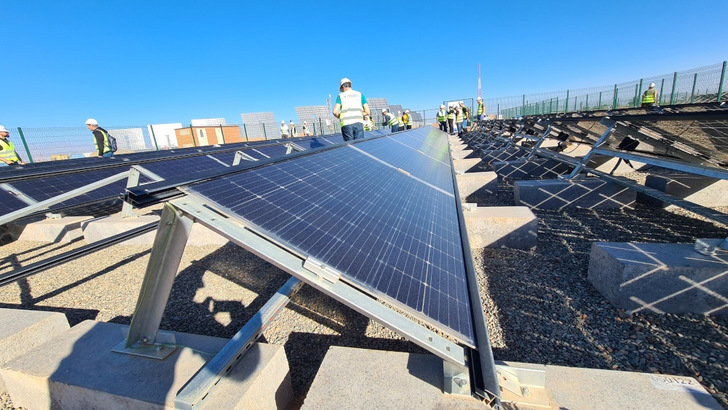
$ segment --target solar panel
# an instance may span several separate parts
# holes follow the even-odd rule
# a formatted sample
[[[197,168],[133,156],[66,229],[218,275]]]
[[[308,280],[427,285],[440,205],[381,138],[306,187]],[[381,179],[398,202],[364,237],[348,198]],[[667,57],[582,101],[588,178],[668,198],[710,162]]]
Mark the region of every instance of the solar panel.
[[[0,215],[4,215],[27,206],[27,204],[19,199],[14,195],[4,190],[0,190]]]
[[[271,112],[262,112],[258,113],[242,113],[241,116],[245,131],[244,131],[249,139],[276,139],[281,137],[279,122],[278,124],[273,113]]]
[[[472,345],[474,340],[463,253],[450,164],[416,151],[401,140],[418,138],[423,152],[446,149],[447,140],[435,130],[419,129],[408,133],[365,141],[230,175],[189,186],[190,193],[202,196],[223,211],[240,218],[263,234],[341,272],[344,279],[416,315],[436,327],[447,329],[452,336]],[[420,162],[428,163],[432,170],[424,171]],[[391,151],[395,154],[385,156],[381,153]],[[450,186],[443,182],[448,176]],[[419,175],[437,183],[439,187]]]

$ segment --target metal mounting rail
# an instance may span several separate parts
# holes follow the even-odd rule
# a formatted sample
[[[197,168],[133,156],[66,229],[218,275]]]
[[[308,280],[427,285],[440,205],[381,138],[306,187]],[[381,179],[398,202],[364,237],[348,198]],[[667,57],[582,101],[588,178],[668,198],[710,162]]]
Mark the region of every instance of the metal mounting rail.
[[[65,263],[113,245],[155,230],[157,226],[158,222],[153,222],[89,244],[69,251],[53,257],[29,265],[20,269],[5,273],[0,275],[0,287],[14,282],[20,279],[34,275],[48,269]]]

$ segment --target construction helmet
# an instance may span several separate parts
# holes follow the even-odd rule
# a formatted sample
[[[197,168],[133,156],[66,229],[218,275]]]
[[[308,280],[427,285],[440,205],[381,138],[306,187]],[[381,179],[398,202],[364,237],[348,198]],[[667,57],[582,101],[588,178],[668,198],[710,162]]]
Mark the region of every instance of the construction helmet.
[[[282,120],[281,124],[284,125],[285,125],[285,120]]]
[[[9,132],[4,126],[0,125],[0,132],[6,132],[10,133]]]
[[[407,110],[406,108],[405,113],[409,113],[410,112],[408,108]]]
[[[387,111],[387,109],[386,108],[382,108],[382,113],[386,113]]]
[[[445,107],[444,103],[443,105],[442,103],[440,106],[441,109],[444,109]]]
[[[95,119],[91,118],[88,118],[85,124],[88,125],[98,125],[98,123]]]
[[[482,97],[477,97],[477,101],[482,101]]]
[[[349,86],[351,86],[351,80],[350,80],[347,78],[342,78],[340,82],[340,88],[347,83],[349,83]]]
[[[655,87],[655,83],[651,83],[649,87],[650,88],[654,88]]]

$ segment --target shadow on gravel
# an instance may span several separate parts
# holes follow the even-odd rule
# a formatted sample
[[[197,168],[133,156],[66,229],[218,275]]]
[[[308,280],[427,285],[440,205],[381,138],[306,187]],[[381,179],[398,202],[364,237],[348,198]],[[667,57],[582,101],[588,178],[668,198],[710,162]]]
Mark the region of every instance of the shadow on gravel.
[[[662,209],[639,206],[634,211],[570,209],[559,211],[533,211],[539,218],[538,246],[533,252],[508,249],[478,249],[474,253],[488,281],[490,294],[497,309],[497,320],[503,332],[502,341],[493,343],[495,359],[499,360],[680,375],[694,377],[725,406],[728,375],[728,318],[686,314],[680,315],[646,313],[630,315],[610,305],[587,279],[591,243],[599,241],[693,243],[697,237],[725,237],[728,233],[709,223],[668,212]]]

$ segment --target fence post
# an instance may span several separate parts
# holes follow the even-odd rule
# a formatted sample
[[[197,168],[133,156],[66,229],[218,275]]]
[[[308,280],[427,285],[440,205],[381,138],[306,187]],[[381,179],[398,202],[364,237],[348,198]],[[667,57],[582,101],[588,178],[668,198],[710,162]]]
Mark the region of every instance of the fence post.
[[[559,113],[559,98],[557,95],[556,100],[556,113]]]
[[[697,71],[694,75],[694,80],[691,94],[690,103],[691,104],[695,103],[694,102],[694,97],[697,80]]]
[[[197,145],[195,137],[195,133],[192,125],[189,126],[192,136],[192,138],[194,146],[197,147]]]
[[[150,125],[149,128],[151,132],[151,136],[155,146],[156,151],[160,151],[159,150],[155,134],[153,129],[153,125]]]
[[[566,100],[565,105],[565,109],[564,113],[566,113],[568,112],[569,100],[569,96],[570,90],[567,89]]]
[[[525,114],[525,94],[523,94],[522,107],[521,112],[521,116],[524,116]]]
[[[728,61],[724,61],[723,63],[721,76],[720,78],[720,82],[718,91],[717,102],[720,102],[721,100],[723,89],[723,84],[725,79],[727,64],[728,66]]]
[[[635,94],[633,100],[633,107],[637,107],[638,91],[638,84],[635,84]]]
[[[614,87],[613,98],[613,108],[611,109],[616,109],[618,104],[618,88],[616,83]]]
[[[21,140],[24,146],[25,151],[27,155],[29,163],[33,163],[33,160],[31,155],[27,144],[23,133],[21,127],[17,127]]]
[[[639,90],[636,95],[635,104],[635,108],[639,102],[639,105],[641,105],[641,99],[638,97],[642,95],[643,83],[643,79],[640,79],[639,86]]]
[[[553,98],[550,99],[549,110],[549,114],[553,113]]]
[[[675,101],[675,94],[677,75],[679,73],[675,72],[674,73],[672,88],[670,101],[670,105],[674,105]]]
[[[660,105],[661,107],[662,103],[663,91],[664,87],[664,83],[665,79],[663,78],[661,82],[660,93],[659,92],[658,105]]]
[[[263,130],[264,134],[264,139],[267,140],[268,140],[267,135],[265,124],[266,123],[261,123],[262,125]]]
[[[587,92],[585,106],[585,111],[588,111],[589,110],[588,99],[589,94]]]
[[[225,144],[224,131],[222,125],[223,124],[219,124],[220,129],[221,133],[222,143]]]
[[[498,119],[500,116],[500,103],[498,103],[497,106],[497,115],[496,119]]]
[[[600,92],[599,95],[599,100],[598,104],[597,109],[601,109],[602,96],[602,92]]]
[[[247,130],[246,124],[243,124],[244,132],[246,140],[246,142],[250,142],[249,141]]]

